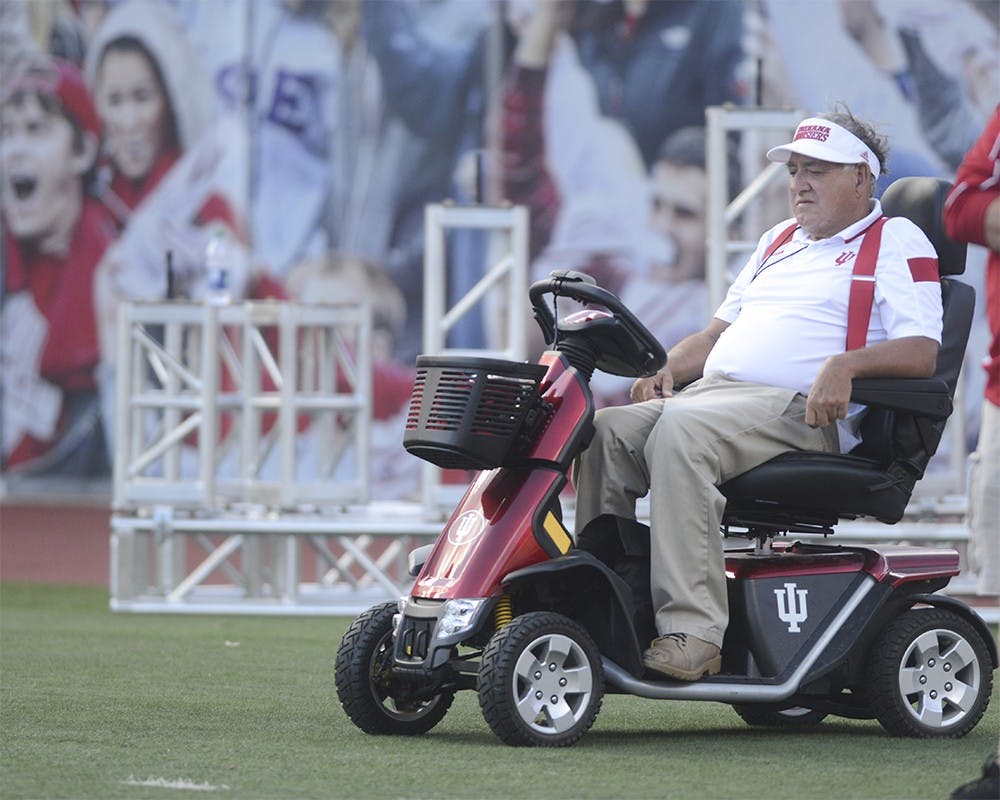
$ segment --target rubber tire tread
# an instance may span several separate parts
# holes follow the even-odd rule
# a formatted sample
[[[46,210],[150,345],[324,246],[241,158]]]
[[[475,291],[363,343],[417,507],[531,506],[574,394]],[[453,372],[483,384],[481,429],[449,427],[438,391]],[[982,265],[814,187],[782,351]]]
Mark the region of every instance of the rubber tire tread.
[[[992,691],[992,679],[991,658],[980,634],[972,624],[950,610],[938,608],[920,608],[907,611],[890,623],[874,643],[868,655],[866,677],[871,707],[883,728],[893,736],[913,738],[960,738],[972,730],[982,717],[988,705]],[[905,701],[898,689],[898,670],[905,651],[917,636],[926,631],[939,628],[951,630],[969,641],[980,662],[981,684],[976,708],[953,728],[939,731],[925,728],[912,718],[905,706]]]
[[[450,708],[454,698],[454,692],[440,694],[437,704],[423,716],[410,720],[403,720],[392,717],[375,697],[371,679],[371,660],[379,644],[392,629],[392,619],[398,609],[397,602],[388,602],[373,607],[359,615],[349,627],[339,645],[335,663],[335,682],[338,699],[344,711],[356,726],[366,733],[377,735],[419,735],[427,732],[440,722]]]
[[[493,636],[483,653],[477,683],[480,708],[485,720],[495,735],[508,745],[558,747],[573,745],[590,729],[601,707],[604,690],[604,675],[598,648],[592,638],[582,626],[565,616],[552,612],[531,612],[515,618]],[[590,703],[586,716],[575,724],[573,728],[561,734],[549,735],[540,734],[526,727],[519,717],[511,688],[514,667],[525,647],[544,633],[559,633],[571,637],[584,651],[590,661],[593,685]]]

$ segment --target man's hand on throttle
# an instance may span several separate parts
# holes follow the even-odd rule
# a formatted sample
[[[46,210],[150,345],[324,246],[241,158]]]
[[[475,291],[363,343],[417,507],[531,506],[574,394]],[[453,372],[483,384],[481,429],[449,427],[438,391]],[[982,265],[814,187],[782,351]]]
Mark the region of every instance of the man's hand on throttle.
[[[653,399],[660,399],[672,396],[674,381],[669,366],[665,366],[653,376],[636,379],[630,390],[630,399],[634,402],[640,402]]]

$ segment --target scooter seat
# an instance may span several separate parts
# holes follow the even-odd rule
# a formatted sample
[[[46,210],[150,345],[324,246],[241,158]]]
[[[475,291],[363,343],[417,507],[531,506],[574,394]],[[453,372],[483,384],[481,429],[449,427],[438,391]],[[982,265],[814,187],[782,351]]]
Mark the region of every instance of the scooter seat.
[[[913,477],[902,471],[880,469],[876,461],[858,456],[803,451],[785,453],[723,484],[720,489],[727,498],[726,519],[731,524],[738,524],[741,519],[778,522],[790,517],[804,520],[818,516],[834,522],[837,518],[867,516],[889,523],[897,522],[903,515],[913,484]]]

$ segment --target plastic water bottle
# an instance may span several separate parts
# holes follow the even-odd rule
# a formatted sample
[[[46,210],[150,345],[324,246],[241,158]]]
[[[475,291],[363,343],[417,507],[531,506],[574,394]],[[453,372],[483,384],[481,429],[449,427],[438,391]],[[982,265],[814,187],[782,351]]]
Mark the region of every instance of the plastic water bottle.
[[[218,227],[213,232],[206,248],[205,261],[207,278],[206,297],[207,302],[214,305],[225,305],[231,301],[230,286],[232,263],[232,251],[224,228]]]

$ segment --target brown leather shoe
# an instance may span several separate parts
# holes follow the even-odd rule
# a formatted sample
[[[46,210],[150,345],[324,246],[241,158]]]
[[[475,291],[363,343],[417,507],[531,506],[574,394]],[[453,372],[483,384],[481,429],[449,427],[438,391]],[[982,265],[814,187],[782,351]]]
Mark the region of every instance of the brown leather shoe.
[[[691,681],[698,679],[705,675],[717,674],[721,668],[721,653],[719,647],[692,635],[683,633],[672,633],[656,638],[643,655],[643,663],[646,668],[662,675],[682,680]]]

